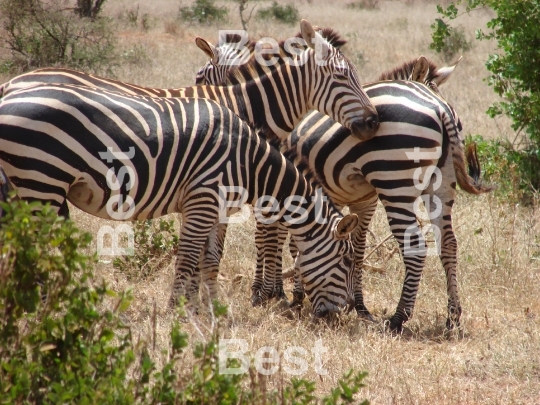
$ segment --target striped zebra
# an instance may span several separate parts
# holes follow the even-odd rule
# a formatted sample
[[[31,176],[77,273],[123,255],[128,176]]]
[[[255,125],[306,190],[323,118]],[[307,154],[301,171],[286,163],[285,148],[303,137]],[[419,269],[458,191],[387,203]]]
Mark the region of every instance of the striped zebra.
[[[473,149],[468,152],[467,159],[472,176],[467,175],[464,150],[460,135],[462,128],[460,120],[454,110],[443,98],[438,87],[448,79],[457,64],[439,69],[423,56],[383,75],[380,82],[363,85],[380,116],[380,130],[373,139],[363,142],[353,138],[348,130],[334,121],[314,112],[306,117],[288,140],[286,149],[296,151],[296,163],[301,169],[313,170],[327,193],[338,206],[349,205],[351,212],[359,214],[360,224],[353,235],[356,260],[355,291],[355,307],[359,315],[372,319],[364,303],[362,288],[362,270],[367,230],[379,198],[384,205],[391,229],[400,246],[406,269],[404,284],[397,310],[390,320],[391,329],[399,331],[412,314],[427,251],[417,220],[418,208],[423,200],[428,203],[428,210],[435,204],[440,213],[430,220],[440,233],[436,233],[441,259],[447,277],[448,307],[447,329],[458,326],[462,312],[457,289],[457,242],[452,229],[451,210],[454,202],[456,181],[465,192],[476,194],[488,192],[490,188],[479,184],[480,166]],[[277,227],[259,229],[257,240],[260,252],[265,250],[260,245],[266,245],[264,264],[264,281],[262,267],[258,265],[254,289],[259,289],[265,298],[284,295],[280,278],[272,272],[280,268],[281,251],[276,247],[276,234],[281,248],[284,238],[283,232],[279,233]],[[303,297],[300,285],[296,279],[292,305],[300,305]],[[205,66],[198,72],[198,79],[211,76],[204,74]],[[278,266],[271,264],[275,257],[278,262]]]
[[[181,293],[190,296],[186,281],[191,279],[205,241],[219,219],[224,197],[223,187],[239,187],[246,190],[245,201],[254,205],[261,196],[275,197],[279,207],[279,219],[292,234],[300,250],[299,266],[315,316],[320,317],[340,309],[352,298],[352,271],[354,256],[349,235],[359,220],[354,214],[343,217],[333,204],[314,199],[315,191],[311,185],[284,156],[257,135],[229,109],[210,100],[183,98],[155,98],[130,95],[77,85],[45,84],[12,92],[0,100],[0,162],[20,198],[49,204],[59,212],[67,199],[83,211],[101,218],[119,220],[142,220],[179,212],[183,215],[171,305]],[[296,197],[295,204],[286,204],[291,195]]]

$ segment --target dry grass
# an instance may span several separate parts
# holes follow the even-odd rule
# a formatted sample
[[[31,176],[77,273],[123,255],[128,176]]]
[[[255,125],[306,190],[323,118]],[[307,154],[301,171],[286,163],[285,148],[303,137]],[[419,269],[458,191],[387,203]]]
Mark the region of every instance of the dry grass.
[[[252,223],[230,227],[222,267],[220,297],[229,307],[230,315],[222,332],[225,338],[246,338],[251,354],[264,345],[277,346],[282,350],[294,344],[310,350],[316,340],[321,338],[328,351],[324,358],[329,375],[319,378],[311,367],[304,377],[317,380],[320,392],[326,392],[348,368],[368,371],[367,387],[360,392],[376,404],[540,404],[540,224],[538,208],[511,206],[487,196],[475,198],[460,194],[454,209],[454,223],[460,247],[458,274],[463,310],[463,336],[445,336],[446,294],[444,271],[436,256],[428,258],[413,318],[406,326],[402,337],[385,334],[380,324],[364,324],[352,316],[344,316],[341,326],[334,328],[311,324],[305,308],[301,320],[291,320],[281,315],[276,307],[250,308],[250,284],[255,263]],[[341,1],[313,0],[296,3],[302,17],[319,26],[333,26],[350,39],[350,45],[345,50],[358,64],[363,81],[375,79],[380,72],[422,54],[442,63],[438,56],[428,49],[430,38],[429,26],[436,16],[434,1],[381,1],[376,10],[350,10]],[[121,79],[151,86],[174,87],[193,84],[195,70],[207,60],[195,46],[194,38],[197,34],[215,42],[218,28],[236,28],[240,26],[235,10],[230,13],[230,23],[225,26],[190,26],[174,21],[178,2],[158,0],[140,4],[139,16],[148,14],[147,29],[121,22],[121,43],[125,46],[141,45],[149,57],[145,65],[127,64],[116,73]],[[443,91],[462,119],[466,133],[480,133],[487,137],[511,134],[507,120],[490,120],[483,112],[496,98],[482,80],[486,75],[484,62],[493,45],[488,43],[475,43],[473,50],[468,52]],[[164,311],[172,282],[173,263],[163,267],[148,281],[132,284],[108,262],[102,262],[96,269],[96,278],[106,278],[115,289],[133,288],[135,299],[127,316],[133,330],[143,338],[152,339],[151,313],[155,301],[158,309],[156,358],[166,344],[171,318]],[[395,309],[402,284],[404,267],[398,254],[392,253],[395,241],[389,240],[368,261],[383,272],[368,272],[365,277],[366,304],[379,319],[390,316]],[[277,38],[295,34],[298,28],[255,21],[251,23],[253,37],[270,36]],[[369,243],[373,246],[390,232],[383,211],[380,206],[372,223]],[[206,336],[210,318],[203,310],[201,316],[186,325],[194,341]],[[73,218],[83,228],[96,234],[98,227],[107,222],[89,216],[72,207]],[[111,0],[105,3],[105,13],[118,18],[135,6],[129,0]],[[478,12],[470,18],[463,17],[461,23],[472,40],[474,31],[489,19],[489,12]],[[278,382],[269,378],[269,389]],[[285,286],[290,293],[292,285],[288,280]]]

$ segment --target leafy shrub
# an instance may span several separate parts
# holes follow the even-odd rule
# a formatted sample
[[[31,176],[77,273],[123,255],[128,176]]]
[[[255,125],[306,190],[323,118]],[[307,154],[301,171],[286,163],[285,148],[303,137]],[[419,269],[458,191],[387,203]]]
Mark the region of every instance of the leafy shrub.
[[[116,258],[113,262],[113,266],[123,272],[129,279],[139,280],[146,280],[154,271],[158,267],[166,260],[173,260],[173,254],[179,242],[179,238],[177,233],[174,228],[174,220],[168,221],[161,219],[156,221],[147,220],[134,223],[134,254],[131,256],[121,256]]]
[[[112,67],[116,56],[114,52],[116,41],[112,27],[108,19],[73,18],[73,11],[66,9],[64,1],[58,0],[44,1],[40,0],[0,0],[0,19],[4,32],[2,39],[6,48],[11,51],[14,67],[21,71],[47,66],[58,65],[96,72],[109,71]]]
[[[481,29],[477,30],[477,39],[495,41],[497,53],[490,54],[485,65],[490,73],[487,82],[504,101],[494,103],[487,112],[492,117],[503,114],[511,118],[513,122],[512,126],[521,136],[521,146],[527,151],[525,160],[532,164],[537,158],[540,147],[540,63],[538,63],[538,45],[540,41],[540,31],[537,24],[540,19],[540,0],[519,1],[501,0],[466,0],[453,2],[445,7],[438,6],[438,11],[441,16],[432,25],[432,43],[430,47],[439,51],[444,43],[444,39],[453,33],[448,21],[453,20],[464,14],[457,8],[462,2],[466,13],[489,7],[493,12],[493,16],[486,26],[487,33]],[[540,166],[536,166],[536,172],[540,171]]]
[[[151,60],[143,46],[139,44],[135,44],[130,48],[123,51],[120,55],[124,62],[131,65],[139,65],[151,63]]]
[[[529,203],[540,190],[540,174],[536,168],[540,166],[540,151],[530,149],[516,150],[509,141],[500,139],[485,140],[482,136],[478,135],[467,137],[467,142],[477,142],[478,153],[481,157],[483,177],[488,181],[496,184],[497,186],[495,193],[498,197],[506,199],[512,202],[516,202]]]
[[[275,0],[270,7],[261,9],[257,13],[257,18],[261,20],[274,20],[285,23],[291,25],[297,24],[300,21],[298,9],[293,5],[287,5],[283,6],[279,5]]]
[[[380,0],[360,0],[362,1],[351,2],[353,3],[349,3],[345,6],[349,9],[368,10],[375,10],[380,8]]]
[[[138,23],[139,11],[139,4],[137,4],[136,8],[132,8],[127,10],[125,13],[125,17],[130,25],[136,27],[137,27]]]
[[[179,18],[184,21],[193,22],[201,24],[206,24],[225,20],[228,14],[228,8],[215,6],[215,0],[196,0],[192,6],[180,7],[179,12]]]
[[[92,289],[87,282],[91,276],[90,268],[93,258],[81,254],[78,250],[90,246],[90,235],[79,232],[72,222],[59,218],[50,208],[19,201],[2,205],[5,211],[0,238],[2,245],[2,257],[0,264],[0,381],[3,403],[75,403],[96,401],[99,397],[109,401],[122,391],[128,365],[134,360],[130,347],[130,333],[117,315],[128,303],[127,296],[121,296],[115,310],[99,311],[98,307],[110,292],[104,284]],[[33,209],[38,209],[36,221],[31,218]]]

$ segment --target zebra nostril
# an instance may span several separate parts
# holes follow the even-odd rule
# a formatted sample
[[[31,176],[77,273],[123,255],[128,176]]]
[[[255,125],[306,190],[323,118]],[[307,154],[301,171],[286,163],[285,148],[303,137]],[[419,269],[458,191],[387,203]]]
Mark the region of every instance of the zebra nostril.
[[[376,133],[379,127],[378,115],[375,114],[365,119],[361,119],[353,122],[351,126],[351,132],[352,136],[364,141],[371,139]]]
[[[379,126],[379,124],[378,115],[371,115],[373,116],[366,118],[365,123],[366,131],[373,134],[378,130]]]

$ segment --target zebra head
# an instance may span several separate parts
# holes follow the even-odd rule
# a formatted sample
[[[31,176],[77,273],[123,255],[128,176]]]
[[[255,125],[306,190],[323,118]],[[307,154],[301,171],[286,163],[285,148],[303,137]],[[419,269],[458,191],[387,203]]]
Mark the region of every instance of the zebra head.
[[[244,42],[242,36],[238,34],[226,34],[223,41],[224,45],[216,46],[213,45],[201,37],[196,37],[196,45],[210,58],[208,62],[199,69],[196,75],[195,85],[219,85],[225,83],[228,70],[235,66],[242,65],[248,61],[251,55],[250,49],[243,47],[238,47]]]
[[[311,70],[313,76],[306,79],[310,81],[310,107],[324,113],[350,130],[353,136],[362,140],[369,140],[375,135],[379,125],[378,113],[361,86],[356,67],[344,56],[340,50],[333,46],[316,31],[306,19],[301,21],[301,34],[308,46],[308,63],[312,60],[315,64]],[[302,53],[299,57],[303,57]]]
[[[352,243],[350,239],[350,234],[356,227],[359,221],[356,214],[351,214],[344,217],[336,212],[331,218],[328,223],[310,231],[309,241],[303,238],[294,238],[300,251],[295,264],[298,269],[308,297],[312,305],[313,315],[317,318],[324,317],[331,313],[338,312],[347,307],[353,308],[354,278],[354,252]]]
[[[290,38],[306,41],[302,48],[288,48],[287,40],[283,42],[285,49],[280,49],[281,57],[275,58],[278,65],[288,65],[290,74],[301,81],[297,90],[307,93],[307,107],[324,113],[351,130],[353,136],[362,140],[372,139],[379,126],[378,114],[360,84],[356,67],[337,48],[345,42],[335,31],[328,29],[321,31],[332,36],[331,41],[326,39],[307,20],[302,20],[300,38]],[[200,37],[195,38],[197,46],[207,54],[210,60],[197,71],[196,84],[220,85],[227,83],[227,72],[232,68],[245,64],[257,51],[257,42],[246,43],[247,39],[233,36],[226,37],[226,41],[216,47]],[[294,72],[294,66],[307,66],[303,73]],[[292,41],[299,47],[298,41]]]

